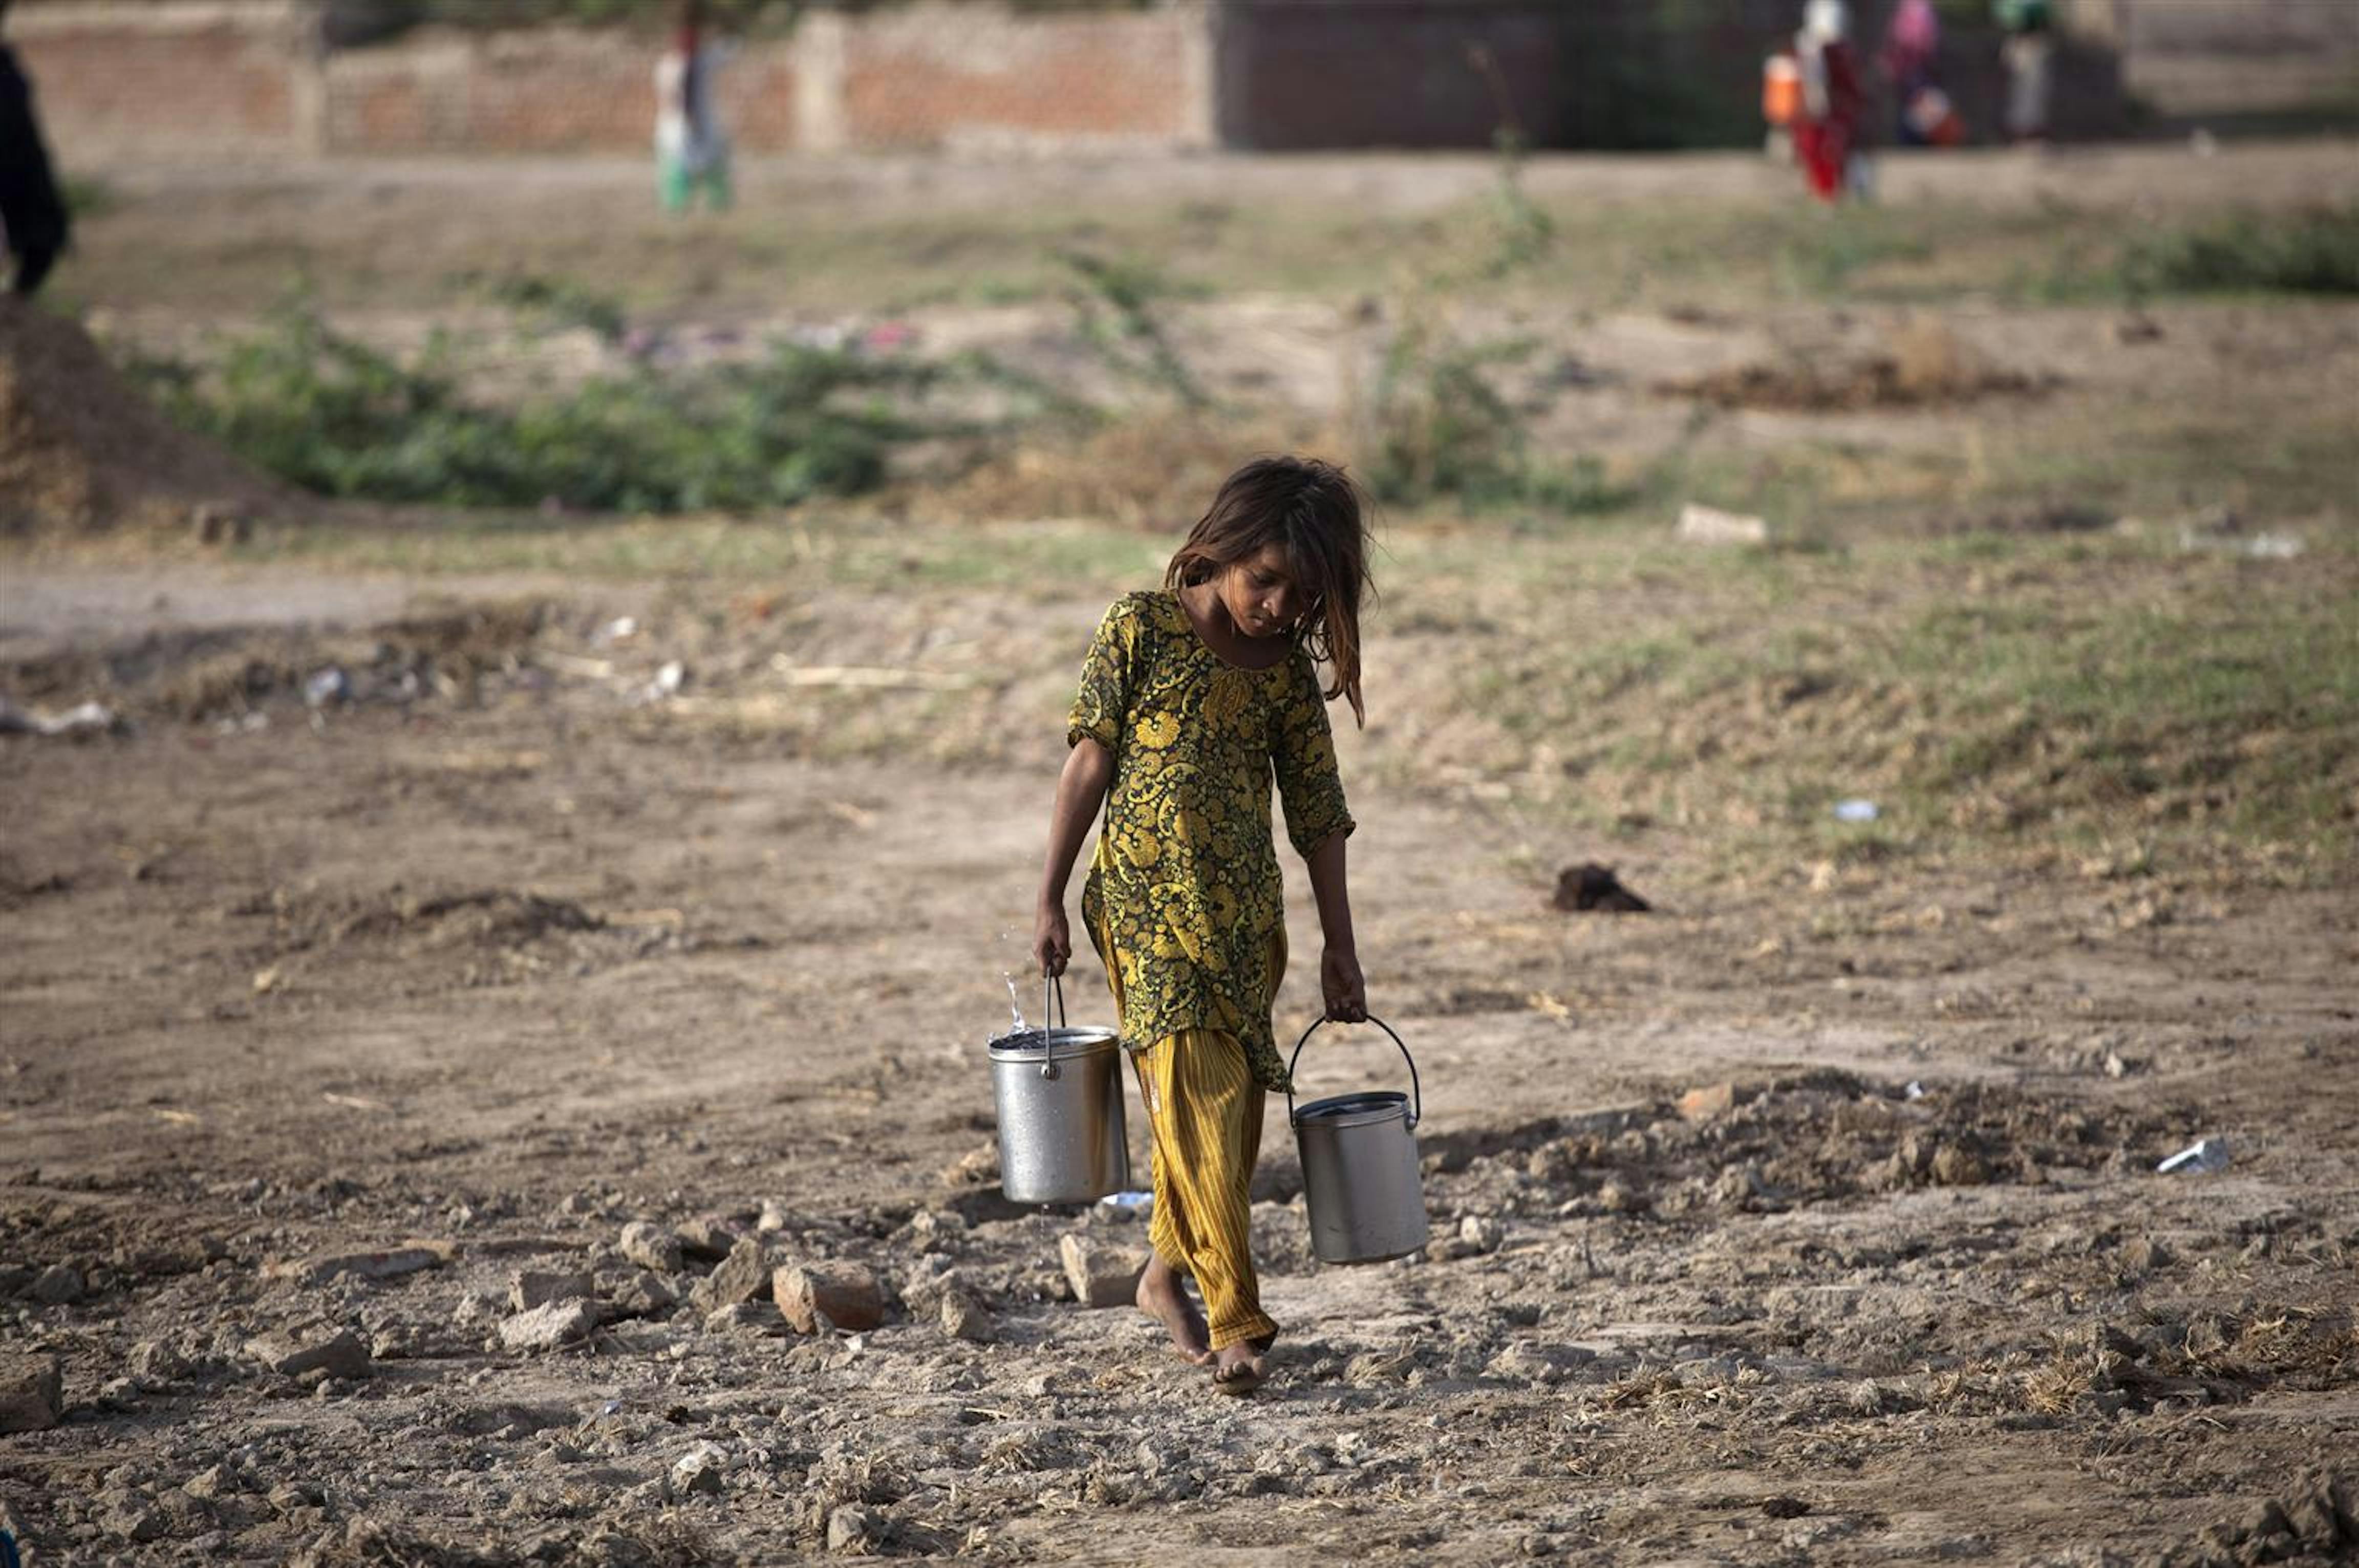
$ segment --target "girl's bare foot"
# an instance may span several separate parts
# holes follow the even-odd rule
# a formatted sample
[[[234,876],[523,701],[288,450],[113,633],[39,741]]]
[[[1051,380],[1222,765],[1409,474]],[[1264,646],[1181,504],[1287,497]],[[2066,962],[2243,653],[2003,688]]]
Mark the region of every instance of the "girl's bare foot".
[[[1251,1341],[1224,1346],[1215,1354],[1212,1378],[1215,1388],[1223,1393],[1241,1395],[1250,1393],[1260,1387],[1265,1375],[1265,1364]]]
[[[1137,1308],[1166,1328],[1176,1354],[1192,1365],[1203,1366],[1212,1362],[1205,1320],[1187,1294],[1175,1270],[1158,1256],[1153,1258],[1141,1276],[1134,1296]]]

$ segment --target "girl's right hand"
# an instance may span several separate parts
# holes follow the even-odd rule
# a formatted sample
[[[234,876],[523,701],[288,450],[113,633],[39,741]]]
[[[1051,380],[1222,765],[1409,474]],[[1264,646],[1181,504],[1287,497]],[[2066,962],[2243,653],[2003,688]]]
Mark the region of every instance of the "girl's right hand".
[[[1064,973],[1072,951],[1067,917],[1062,907],[1042,906],[1037,915],[1032,953],[1043,975],[1059,976]]]

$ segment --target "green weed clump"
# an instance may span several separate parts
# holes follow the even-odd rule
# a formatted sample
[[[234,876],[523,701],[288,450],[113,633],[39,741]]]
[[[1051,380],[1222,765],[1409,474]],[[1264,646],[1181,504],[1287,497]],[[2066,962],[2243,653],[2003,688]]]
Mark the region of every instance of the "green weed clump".
[[[888,451],[897,442],[944,432],[897,410],[953,370],[780,343],[763,360],[668,376],[648,368],[595,378],[571,391],[503,408],[465,397],[447,343],[408,365],[338,332],[308,310],[294,309],[234,347],[218,367],[202,373],[177,364],[136,365],[171,415],[266,470],[324,495],[499,508],[553,504],[592,511],[753,510],[867,491],[884,482]]]
[[[2139,241],[2126,250],[2120,264],[2124,286],[2134,293],[2269,291],[2341,295],[2359,294],[2359,205],[2265,216],[2246,216],[2200,229]]]
[[[1528,338],[1467,343],[1414,318],[1390,343],[1375,388],[1369,483],[1377,495],[1387,503],[1418,506],[1445,501],[1480,509],[1521,505],[1567,514],[1603,512],[1627,505],[1633,496],[1608,485],[1601,463],[1583,453],[1557,463],[1537,456],[1526,419],[1494,383],[1495,372],[1527,361],[1538,345]]]
[[[1440,303],[1468,287],[1506,279],[1545,263],[1557,243],[1554,223],[1524,190],[1521,139],[1504,128],[1497,138],[1496,181],[1490,204],[1464,227],[1463,238],[1451,253],[1415,270],[1399,291],[1398,325],[1386,345],[1365,411],[1368,481],[1380,500],[1410,506],[1447,503],[1477,509],[1518,506],[1567,514],[1613,510],[1635,498],[1607,485],[1602,464],[1583,453],[1551,462],[1536,453],[1527,414],[1500,387],[1498,377],[1527,363],[1541,345],[1531,336],[1472,338],[1459,332]]]

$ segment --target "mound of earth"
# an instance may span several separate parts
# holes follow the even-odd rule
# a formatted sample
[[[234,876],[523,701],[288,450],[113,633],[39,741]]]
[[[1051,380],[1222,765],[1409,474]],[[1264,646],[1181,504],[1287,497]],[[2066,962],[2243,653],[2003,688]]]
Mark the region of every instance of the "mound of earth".
[[[14,536],[185,523],[196,516],[236,517],[272,508],[285,493],[215,444],[173,425],[116,372],[81,326],[12,299],[0,299],[0,535]]]
[[[1725,408],[1750,408],[1790,412],[1837,412],[1960,404],[1991,397],[2033,397],[2051,390],[2054,377],[2027,375],[1994,366],[1937,322],[1911,322],[1892,334],[1887,351],[1863,355],[1832,354],[1821,357],[1798,356],[1776,363],[1752,363],[1724,368],[1693,379],[1666,383],[1659,389],[1668,394],[1697,397]]]

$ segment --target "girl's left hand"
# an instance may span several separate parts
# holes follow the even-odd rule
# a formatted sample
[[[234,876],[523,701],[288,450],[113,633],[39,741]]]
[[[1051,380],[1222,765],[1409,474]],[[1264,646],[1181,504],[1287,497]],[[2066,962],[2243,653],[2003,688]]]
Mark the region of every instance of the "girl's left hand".
[[[1330,946],[1324,950],[1321,964],[1321,985],[1327,1019],[1358,1023],[1367,1018],[1364,981],[1354,952]]]

